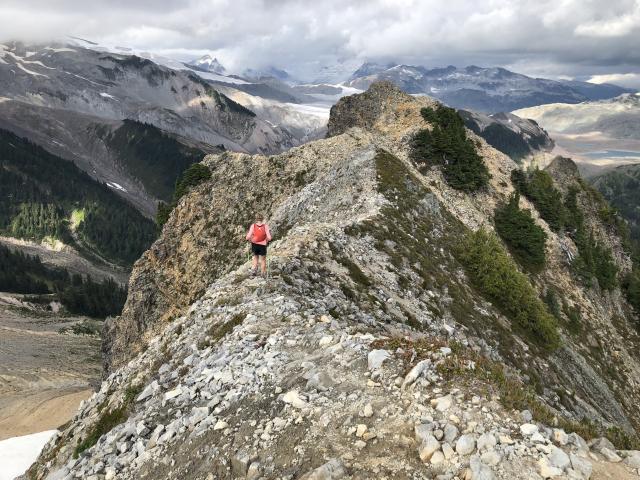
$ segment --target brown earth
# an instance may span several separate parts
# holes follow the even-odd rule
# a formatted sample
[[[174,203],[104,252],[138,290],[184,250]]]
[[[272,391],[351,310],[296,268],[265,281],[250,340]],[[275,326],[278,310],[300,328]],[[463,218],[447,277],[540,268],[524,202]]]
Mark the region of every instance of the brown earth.
[[[20,295],[0,293],[0,440],[56,428],[71,419],[81,401],[90,396],[100,377],[100,341],[98,336],[63,334],[59,330],[84,322],[99,328],[99,323],[82,317],[73,317],[45,311],[34,306],[23,302]]]

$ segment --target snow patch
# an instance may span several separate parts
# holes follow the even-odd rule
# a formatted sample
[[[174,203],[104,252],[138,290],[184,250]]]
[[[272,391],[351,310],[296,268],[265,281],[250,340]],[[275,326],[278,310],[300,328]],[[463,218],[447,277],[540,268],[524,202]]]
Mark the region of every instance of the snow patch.
[[[63,70],[64,72],[70,75],[74,76],[78,78],[86,81],[92,84],[104,87],[108,85],[105,85],[91,80],[82,76],[69,72],[67,72]]]
[[[113,99],[113,100],[117,100],[114,96],[104,92],[101,92],[99,95],[104,98]]]
[[[330,108],[325,106],[321,106],[310,104],[305,104],[285,103],[285,105],[293,110],[300,112],[306,115],[310,115],[328,119],[329,118]]]
[[[36,459],[44,446],[58,430],[50,430],[28,435],[6,439],[0,442],[0,464],[2,467],[0,470],[0,480],[12,480],[26,471]]]
[[[220,82],[232,84],[249,84],[249,82],[235,78],[230,77],[209,72],[204,72],[190,69],[182,68],[185,70],[196,75],[205,79]]]
[[[70,52],[76,52],[77,50],[69,48],[61,48],[45,47],[44,50],[46,50],[51,51],[55,53]]]
[[[47,75],[36,72],[28,69],[21,64],[20,63],[16,63],[16,66],[23,71],[28,74],[34,76],[42,76],[46,78],[50,78]]]
[[[119,184],[115,182],[106,182],[107,186],[111,187],[111,188],[125,192],[127,192],[127,190]]]

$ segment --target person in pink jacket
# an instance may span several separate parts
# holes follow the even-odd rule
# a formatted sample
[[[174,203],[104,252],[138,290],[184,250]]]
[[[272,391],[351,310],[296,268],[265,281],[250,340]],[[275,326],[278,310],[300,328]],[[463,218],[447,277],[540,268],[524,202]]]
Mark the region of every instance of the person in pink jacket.
[[[266,265],[267,245],[272,239],[269,227],[264,221],[264,217],[260,214],[256,214],[255,221],[250,227],[246,235],[246,240],[251,242],[251,250],[253,255],[252,266],[252,270],[254,275],[258,273],[258,264],[260,264],[261,274],[266,277]]]

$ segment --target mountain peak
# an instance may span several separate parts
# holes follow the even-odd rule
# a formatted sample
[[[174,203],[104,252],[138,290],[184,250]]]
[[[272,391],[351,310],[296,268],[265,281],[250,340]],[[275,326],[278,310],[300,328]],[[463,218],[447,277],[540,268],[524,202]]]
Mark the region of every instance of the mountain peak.
[[[391,81],[378,81],[371,84],[368,90],[363,93],[341,98],[331,109],[327,136],[333,136],[343,133],[350,128],[357,127],[369,130],[375,130],[384,114],[396,111],[399,105],[413,102],[413,97],[403,91]],[[428,102],[427,97],[423,97],[423,101]]]
[[[189,66],[196,67],[201,70],[221,75],[225,73],[226,71],[225,67],[219,62],[217,58],[213,57],[209,54],[206,54],[201,57],[188,63]]]

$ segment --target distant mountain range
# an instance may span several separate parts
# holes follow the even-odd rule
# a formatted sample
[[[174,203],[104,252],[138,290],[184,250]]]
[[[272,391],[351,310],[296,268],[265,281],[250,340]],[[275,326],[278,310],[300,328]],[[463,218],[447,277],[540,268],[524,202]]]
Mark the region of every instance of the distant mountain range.
[[[70,160],[99,180],[122,186],[118,191],[147,215],[153,214],[157,200],[164,199],[159,190],[149,189],[147,178],[132,174],[120,151],[109,140],[123,125],[123,119],[154,126],[156,130],[149,130],[137,141],[149,143],[149,151],[157,151],[152,144],[161,138],[171,138],[175,148],[194,148],[204,154],[225,148],[238,151],[270,153],[278,152],[300,143],[289,131],[259,117],[255,113],[229,98],[190,69],[176,70],[139,57],[94,50],[74,45],[37,46],[14,43],[0,46],[0,127],[27,138],[63,158]],[[136,129],[131,135],[140,135],[143,129]],[[172,182],[176,178],[169,176],[164,181]],[[146,150],[140,144],[138,152]]]
[[[376,80],[389,80],[408,93],[429,95],[438,99],[452,107],[488,113],[504,112],[532,106],[553,103],[574,103],[611,98],[631,91],[611,84],[594,84],[576,81],[560,81],[537,78],[533,78],[501,68],[484,68],[476,66],[469,66],[462,68],[452,66],[430,69],[420,66],[365,63],[347,80],[346,85],[360,89],[366,89]]]

